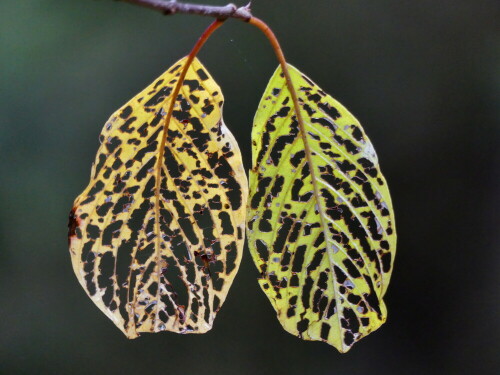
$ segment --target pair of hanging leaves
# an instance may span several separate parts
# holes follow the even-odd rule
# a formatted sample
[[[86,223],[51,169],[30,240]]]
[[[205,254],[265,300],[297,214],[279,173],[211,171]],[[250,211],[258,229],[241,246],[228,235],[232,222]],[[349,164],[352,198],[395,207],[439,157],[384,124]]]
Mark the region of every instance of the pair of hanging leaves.
[[[131,339],[143,332],[173,331],[180,333],[202,333],[208,331],[227,294],[240,265],[246,224],[250,252],[261,273],[260,284],[276,311],[280,322],[287,331],[304,339],[325,341],[344,353],[357,341],[379,327],[387,318],[383,299],[391,274],[396,238],[390,196],[373,147],[358,121],[342,106],[289,64],[292,82],[297,91],[304,125],[299,123],[281,67],[275,72],[259,105],[252,132],[253,154],[248,205],[247,181],[238,145],[222,119],[223,98],[219,87],[197,59],[190,65],[178,96],[173,98],[174,87],[186,62],[185,57],[111,116],[100,136],[101,143],[88,187],[76,200],[70,216],[69,241],[73,267],[79,281],[96,305]],[[172,100],[176,100],[171,121],[166,128],[166,112]]]

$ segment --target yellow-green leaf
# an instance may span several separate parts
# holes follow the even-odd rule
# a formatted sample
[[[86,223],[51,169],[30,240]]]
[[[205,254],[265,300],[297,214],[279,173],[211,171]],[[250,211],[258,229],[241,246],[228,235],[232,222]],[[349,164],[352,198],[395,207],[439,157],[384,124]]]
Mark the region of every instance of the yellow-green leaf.
[[[250,176],[250,194],[247,221],[249,247],[254,261],[261,272],[260,285],[270,300],[284,329],[306,340],[322,340],[345,352],[357,341],[379,327],[386,319],[387,312],[383,298],[388,286],[395,254],[396,238],[393,209],[387,184],[380,170],[374,148],[356,118],[297,69],[289,65],[291,79],[296,90],[303,123],[299,124],[282,71],[279,67],[271,79],[259,105],[252,132],[253,154]]]
[[[190,67],[176,101],[171,122],[166,130],[166,115],[175,85],[185,64],[185,57],[113,114],[102,130],[99,149],[93,166],[89,185],[76,200],[70,216],[69,242],[73,268],[80,283],[97,306],[131,339],[143,332],[173,331],[180,333],[203,333],[210,329],[216,314],[223,303],[240,264],[244,239],[244,228],[247,194],[247,182],[238,145],[222,119],[223,98],[220,88],[196,58]],[[165,130],[164,156],[159,159]]]

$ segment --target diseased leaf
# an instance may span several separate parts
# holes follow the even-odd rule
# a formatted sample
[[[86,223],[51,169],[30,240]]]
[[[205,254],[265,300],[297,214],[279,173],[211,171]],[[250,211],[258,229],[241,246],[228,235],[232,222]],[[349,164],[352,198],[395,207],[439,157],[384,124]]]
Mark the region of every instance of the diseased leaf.
[[[259,105],[252,132],[253,154],[250,187],[249,209],[247,214],[249,247],[254,261],[261,272],[260,285],[270,300],[285,330],[306,340],[322,340],[345,352],[357,341],[379,327],[386,319],[386,308],[383,298],[388,286],[395,254],[396,238],[393,210],[387,184],[380,171],[375,151],[360,124],[343,106],[328,95],[294,67],[289,66],[292,81],[297,92],[304,128],[298,122],[291,96],[280,67],[273,75]]]
[[[223,98],[219,87],[198,60],[194,60],[188,71],[175,105],[173,115],[165,136],[164,157],[159,160],[166,115],[174,87],[186,60],[185,57],[111,116],[100,136],[101,144],[93,167],[89,185],[76,200],[70,216],[69,242],[73,267],[79,281],[96,305],[131,339],[144,332],[172,331],[182,333],[203,333],[210,329],[216,314],[223,303],[240,264],[244,239],[244,226],[247,194],[247,182],[238,145],[221,118]],[[157,195],[157,175],[161,176]]]

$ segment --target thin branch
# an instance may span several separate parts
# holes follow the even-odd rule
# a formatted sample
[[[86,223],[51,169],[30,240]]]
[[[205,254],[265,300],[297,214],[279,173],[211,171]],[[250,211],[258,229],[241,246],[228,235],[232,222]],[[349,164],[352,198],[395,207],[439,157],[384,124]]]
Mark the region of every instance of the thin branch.
[[[193,14],[213,17],[222,20],[233,18],[240,19],[244,21],[249,21],[252,17],[250,7],[250,3],[247,5],[239,8],[235,5],[231,3],[224,6],[210,6],[197,4],[181,3],[174,0],[169,1],[161,0],[117,0],[120,1],[126,2],[159,11],[165,15],[182,14]]]

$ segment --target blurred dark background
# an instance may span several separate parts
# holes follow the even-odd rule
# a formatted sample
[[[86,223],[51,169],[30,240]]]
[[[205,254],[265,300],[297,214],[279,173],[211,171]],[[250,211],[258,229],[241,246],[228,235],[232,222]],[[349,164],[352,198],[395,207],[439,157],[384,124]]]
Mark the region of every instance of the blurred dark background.
[[[283,330],[255,280],[258,275],[246,251],[239,273],[211,332],[204,335],[147,334],[131,342],[96,308],[78,284],[72,270],[67,247],[67,217],[73,201],[87,184],[101,129],[109,115],[186,53],[211,19],[193,16],[162,17],[159,13],[110,0],[0,0],[0,374],[8,374],[273,374],[500,374],[499,348],[500,182],[499,170],[500,86],[500,6],[497,0],[419,0],[253,1],[253,13],[273,27],[290,62],[314,79],[321,87],[348,107],[360,120],[375,145],[393,196],[399,237],[395,269],[386,299],[390,313],[387,323],[343,356],[324,343],[301,341]],[[199,56],[225,92],[225,120],[239,142],[248,169],[250,160],[250,129],[258,101],[277,63],[268,43],[258,31],[239,21],[230,20],[207,44]],[[210,4],[223,5],[226,1],[210,0]]]

